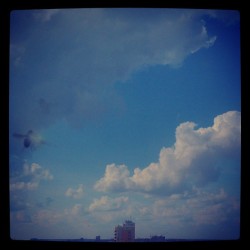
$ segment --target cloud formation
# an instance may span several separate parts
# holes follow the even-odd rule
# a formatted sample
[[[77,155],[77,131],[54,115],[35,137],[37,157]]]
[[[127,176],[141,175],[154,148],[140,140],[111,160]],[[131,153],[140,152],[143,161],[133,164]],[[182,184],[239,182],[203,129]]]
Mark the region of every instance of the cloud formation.
[[[68,209],[65,209],[64,213],[66,214],[64,215],[71,216],[78,216],[78,217],[83,215],[84,213],[84,209],[82,204],[75,204],[72,208]]]
[[[72,197],[76,199],[80,199],[83,196],[84,192],[83,185],[81,184],[80,183],[77,189],[74,189],[70,187],[66,190],[65,195],[69,197]]]
[[[123,197],[111,198],[107,196],[103,196],[99,199],[94,199],[94,201],[90,204],[89,209],[90,212],[97,211],[111,211],[120,210],[128,201],[128,197],[122,196]]]
[[[122,102],[120,96],[115,92],[114,84],[118,81],[125,81],[138,70],[155,65],[162,65],[179,66],[189,55],[197,52],[201,49],[212,47],[217,37],[209,35],[203,18],[211,14],[210,12],[185,10],[180,11],[163,9],[80,9],[78,10],[43,10],[36,12],[28,18],[41,20],[42,25],[32,20],[19,28],[18,33],[28,31],[28,36],[22,36],[17,40],[15,35],[11,35],[11,74],[10,91],[11,95],[10,110],[11,127],[15,131],[26,131],[30,129],[39,129],[50,125],[58,120],[64,119],[70,124],[76,126],[83,126],[86,121],[96,119],[109,112],[117,112]],[[36,56],[40,58],[38,63],[34,64],[32,60]],[[65,29],[70,33],[65,37]],[[32,65],[32,69],[27,69],[28,65]],[[45,46],[49,42],[50,46]]]
[[[11,191],[18,190],[32,190],[37,189],[41,181],[45,180],[48,181],[53,180],[53,176],[48,169],[43,168],[43,167],[36,163],[33,163],[30,165],[26,163],[23,166],[23,170],[21,175],[17,177],[10,180],[10,189]]]
[[[102,197],[94,199],[93,199],[92,203],[90,203],[86,210],[88,213],[90,218],[92,218],[92,221],[98,225],[98,227],[106,227],[107,223],[111,223],[114,225],[110,227],[113,227],[117,222],[118,221],[125,219],[123,218],[128,218],[132,215],[132,211],[133,203],[129,198],[128,196],[122,196],[114,197],[106,196],[102,196]]]
[[[133,212],[137,215],[138,220],[141,218],[148,218],[153,225],[157,224],[157,228],[168,228],[173,230],[177,229],[180,236],[183,233],[186,235],[186,227],[193,228],[193,237],[197,236],[197,228],[207,227],[210,228],[206,233],[210,233],[203,238],[210,237],[215,239],[221,237],[221,228],[226,229],[229,224],[233,227],[238,227],[239,225],[240,211],[239,200],[236,198],[229,195],[222,189],[214,191],[205,191],[204,189],[194,188],[194,189],[178,194],[174,194],[163,198],[165,199],[157,199],[147,206],[139,205],[138,210]],[[240,235],[231,232],[228,234],[228,238],[236,238]],[[186,226],[184,232],[181,233],[184,224]],[[229,227],[229,231],[233,229]],[[205,232],[201,232],[202,235]]]
[[[162,148],[159,155],[159,161],[148,165],[145,169],[135,168],[132,176],[130,176],[129,168],[125,165],[108,164],[103,177],[97,181],[94,187],[97,191],[104,192],[110,191],[117,192],[133,190],[133,191],[150,192],[161,191],[165,194],[170,195],[174,193],[178,193],[186,189],[190,189],[194,186],[203,186],[218,179],[221,170],[216,165],[218,160],[225,156],[229,157],[234,155],[239,157],[241,145],[241,113],[236,111],[230,111],[216,117],[215,116],[214,123],[211,127],[195,129],[195,123],[191,122],[186,122],[179,125],[176,129],[176,141],[173,147]]]

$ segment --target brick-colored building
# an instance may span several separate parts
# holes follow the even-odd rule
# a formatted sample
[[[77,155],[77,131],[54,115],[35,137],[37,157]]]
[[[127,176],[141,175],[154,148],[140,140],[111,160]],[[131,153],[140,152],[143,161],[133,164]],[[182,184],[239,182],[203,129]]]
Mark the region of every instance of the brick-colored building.
[[[117,242],[134,242],[135,240],[135,223],[129,220],[126,220],[123,224],[123,226],[119,225],[115,227],[114,234],[114,240]]]

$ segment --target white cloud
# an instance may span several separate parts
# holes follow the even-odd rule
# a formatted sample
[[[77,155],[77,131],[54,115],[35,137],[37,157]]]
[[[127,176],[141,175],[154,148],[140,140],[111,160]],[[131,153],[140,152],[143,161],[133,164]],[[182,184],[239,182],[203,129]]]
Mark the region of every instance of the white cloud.
[[[33,163],[29,166],[26,162],[23,166],[23,171],[21,175],[17,177],[10,180],[10,189],[11,191],[18,190],[33,190],[37,188],[42,180],[44,180],[48,181],[53,180],[53,176],[48,169],[44,169],[43,167],[36,163]]]
[[[231,196],[230,199],[223,189],[216,192],[207,192],[200,189],[194,189],[189,192],[183,193],[177,196],[172,195],[167,198],[155,201],[149,209],[151,210],[151,217],[160,222],[163,218],[171,224],[180,226],[184,221],[190,225],[216,225],[232,219],[230,218],[233,214],[238,213],[237,219],[239,216],[239,201],[235,201]],[[234,219],[237,217],[234,214],[233,218]],[[238,206],[234,206],[237,202]]]
[[[117,191],[121,191],[125,189],[129,189],[129,188],[132,184],[132,182],[129,177],[130,174],[128,169],[126,165],[122,165],[110,164],[106,166],[106,169],[104,177],[99,181],[96,183],[95,187],[97,190],[104,191],[107,189],[109,189],[110,183],[112,186],[112,190]],[[112,181],[112,185],[111,183]]]
[[[51,180],[53,179],[53,175],[51,174],[50,173],[48,169],[44,169],[43,167],[36,163],[33,163],[29,166],[28,164],[24,164],[23,168],[25,177],[26,176],[32,176],[32,178],[39,180],[37,181],[44,180]]]
[[[107,223],[111,223],[110,228],[114,227],[115,223],[116,225],[118,220],[119,221],[123,220],[124,218],[128,218],[133,214],[132,209],[131,202],[129,202],[129,198],[126,196],[122,196],[113,198],[108,196],[103,196],[101,197],[93,200],[92,203],[88,206],[87,211],[89,212],[89,216],[93,222],[97,225],[102,227],[106,227]]]
[[[94,199],[94,201],[90,204],[89,209],[90,212],[97,211],[114,211],[119,210],[119,212],[128,201],[128,197],[123,196],[115,198],[111,198],[107,196],[103,196],[99,199]]]
[[[84,192],[83,185],[81,184],[80,183],[77,189],[74,189],[70,187],[66,190],[65,195],[69,197],[72,197],[76,199],[80,199],[83,196]]]
[[[176,129],[176,141],[173,147],[166,148],[162,148],[159,155],[159,162],[152,163],[143,169],[138,168],[134,169],[133,175],[131,177],[127,166],[123,165],[114,165],[116,164],[107,165],[104,177],[98,180],[94,186],[97,191],[112,191],[116,192],[130,190],[146,192],[152,192],[160,190],[166,194],[178,193],[187,188],[191,188],[194,186],[201,186],[217,180],[219,176],[219,170],[216,166],[217,160],[225,156],[229,157],[235,155],[239,155],[241,144],[241,113],[236,111],[231,111],[215,117],[213,126],[205,128],[200,128],[195,130],[195,124],[191,122],[186,122],[179,125]]]

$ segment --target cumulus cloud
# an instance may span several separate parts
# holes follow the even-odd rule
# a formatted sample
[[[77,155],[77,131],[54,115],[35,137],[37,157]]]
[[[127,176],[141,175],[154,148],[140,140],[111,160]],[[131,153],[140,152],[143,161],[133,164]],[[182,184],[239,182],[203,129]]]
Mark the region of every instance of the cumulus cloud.
[[[123,196],[115,198],[111,198],[107,196],[103,196],[99,199],[94,199],[94,201],[90,204],[89,209],[90,212],[97,211],[114,211],[118,210],[120,211],[128,201],[128,197]]]
[[[84,189],[82,184],[79,184],[78,188],[76,189],[74,189],[70,187],[66,190],[65,195],[69,197],[72,197],[76,199],[80,199],[83,195],[84,193]]]
[[[217,161],[223,157],[230,157],[239,156],[241,145],[241,113],[237,111],[230,111],[216,117],[215,116],[214,123],[211,127],[195,129],[196,124],[192,122],[186,122],[179,125],[176,129],[176,142],[172,147],[162,148],[159,155],[159,161],[151,164],[142,169],[138,168],[134,169],[133,175],[131,175],[127,166],[123,165],[110,164],[106,166],[104,177],[98,180],[94,186],[97,191],[111,191],[115,192],[133,190],[133,191],[152,192],[161,190],[164,193],[169,195],[173,193],[178,193],[185,189],[189,189],[195,186],[204,186],[209,183],[217,180],[221,171],[217,166]]]
[[[179,66],[189,55],[197,52],[201,49],[211,47],[216,39],[216,35],[210,35],[203,18],[211,14],[206,11],[159,9],[79,9],[77,10],[60,10],[60,16],[57,10],[43,10],[34,12],[35,17],[44,21],[44,26],[38,25],[31,20],[19,32],[28,30],[28,37],[17,40],[11,35],[11,61],[11,74],[10,103],[10,126],[15,131],[26,131],[31,128],[38,129],[50,125],[60,119],[64,119],[70,124],[76,126],[82,126],[86,121],[96,119],[109,112],[116,112],[122,104],[121,99],[113,86],[118,81],[123,81],[129,78],[134,71],[155,65],[162,65]],[[32,58],[39,52],[40,61],[36,65],[28,58]],[[30,73],[30,64],[33,73],[28,80],[23,72]],[[52,26],[49,21],[53,16],[57,21]],[[13,23],[19,22],[18,15],[13,17]],[[23,68],[17,66],[21,60]],[[21,52],[16,48],[22,48]]]
[[[41,180],[51,180],[53,179],[53,175],[51,175],[48,169],[44,169],[43,167],[36,163],[33,163],[29,166],[28,164],[24,164],[23,171],[24,169],[24,175],[27,176],[32,176],[36,179]]]
[[[101,197],[93,200],[90,204],[87,209],[89,215],[95,223],[99,226],[106,227],[107,223],[111,223],[111,221],[114,226],[118,221],[125,218],[129,218],[133,213],[132,212],[133,210],[131,201],[129,201],[129,197],[125,196],[113,197],[115,198],[108,196],[103,196]]]
[[[18,190],[32,190],[37,189],[41,181],[46,180],[44,181],[48,181],[53,180],[53,176],[48,169],[43,168],[43,167],[36,163],[33,163],[30,165],[26,163],[23,166],[23,170],[21,175],[10,180],[10,189],[11,191]]]
[[[97,190],[101,190],[105,191],[110,188],[109,187],[112,181],[112,190],[117,192],[122,191],[125,189],[129,189],[133,183],[132,182],[129,176],[130,176],[130,173],[126,165],[122,165],[110,164],[106,166],[106,169],[104,177],[99,181],[96,183],[95,187]]]

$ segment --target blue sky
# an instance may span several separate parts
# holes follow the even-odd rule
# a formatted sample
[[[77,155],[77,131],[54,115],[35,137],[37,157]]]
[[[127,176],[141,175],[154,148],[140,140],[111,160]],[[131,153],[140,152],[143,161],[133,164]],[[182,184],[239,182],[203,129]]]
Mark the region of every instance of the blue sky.
[[[130,217],[136,222],[136,238],[163,235],[168,238],[235,239],[239,238],[240,218],[241,87],[240,64],[240,19],[238,11],[177,9],[98,9],[20,10],[11,12],[10,39],[10,102],[9,116],[10,136],[10,203],[11,235],[12,239],[49,238],[94,238],[99,235],[103,238],[112,238],[114,227]],[[29,140],[29,146],[25,147],[24,140]],[[28,136],[28,130],[34,131]]]

